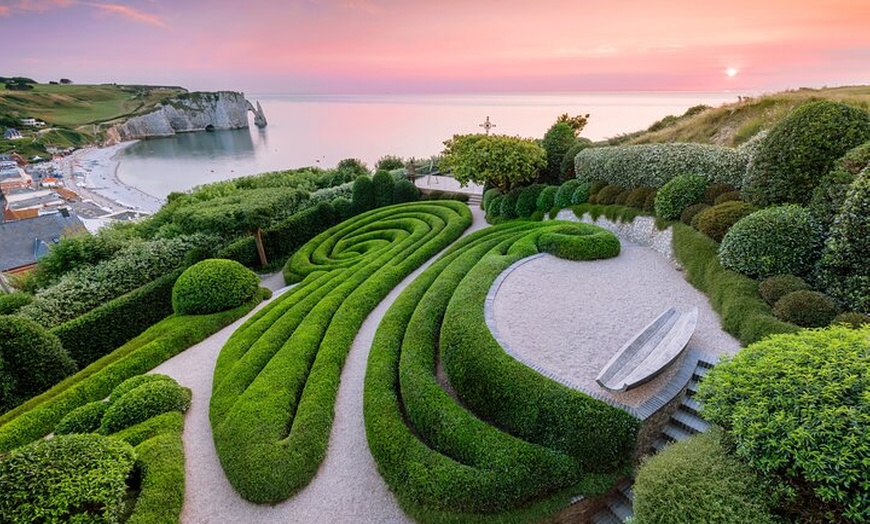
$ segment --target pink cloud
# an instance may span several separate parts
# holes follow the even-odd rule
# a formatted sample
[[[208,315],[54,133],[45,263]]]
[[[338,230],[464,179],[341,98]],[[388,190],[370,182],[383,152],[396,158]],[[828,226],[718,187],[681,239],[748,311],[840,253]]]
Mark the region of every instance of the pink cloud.
[[[101,3],[87,3],[88,6],[101,10],[105,13],[119,15],[134,21],[166,28],[168,27],[164,20],[157,16],[145,13],[132,7],[119,4]]]

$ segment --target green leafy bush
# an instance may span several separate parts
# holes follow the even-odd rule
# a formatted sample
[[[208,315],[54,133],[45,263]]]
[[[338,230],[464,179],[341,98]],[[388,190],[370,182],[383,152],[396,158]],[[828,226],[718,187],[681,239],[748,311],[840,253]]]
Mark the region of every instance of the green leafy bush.
[[[27,318],[15,316],[0,316],[0,412],[5,412],[25,400],[46,390],[76,370],[75,364],[63,348],[57,337],[35,322]]]
[[[844,203],[831,228],[830,234],[823,251],[819,269],[819,278],[824,284],[827,292],[849,309],[870,314],[870,254],[870,188],[870,170],[864,170],[851,184]]]
[[[677,220],[688,206],[699,203],[703,200],[707,182],[706,178],[701,175],[680,175],[671,179],[658,190],[655,201],[655,212],[658,217],[664,220]]]
[[[393,199],[395,182],[391,174],[388,171],[378,170],[372,178],[372,187],[375,197],[375,207],[380,207],[390,205],[394,203]]]
[[[824,327],[829,325],[839,312],[832,299],[822,293],[809,290],[798,290],[785,295],[776,302],[773,310],[775,315],[782,320],[804,327]]]
[[[27,293],[19,292],[13,293],[0,293],[0,315],[10,315],[16,313],[21,308],[29,304],[33,301],[33,296]]]
[[[560,183],[562,176],[561,167],[566,153],[578,142],[573,129],[567,122],[557,122],[548,129],[543,138],[541,145],[546,153],[546,165],[539,176],[537,181],[549,184],[556,184]]]
[[[730,184],[714,183],[707,187],[704,194],[704,198],[703,202],[711,206],[715,205],[717,204],[716,199],[720,197],[721,195],[735,192],[739,192],[735,187]]]
[[[758,210],[756,207],[744,202],[734,201],[728,201],[709,208],[698,214],[697,219],[698,229],[705,234],[717,242],[721,242],[725,235],[732,226],[744,217],[749,215]]]
[[[571,198],[571,205],[579,205],[587,203],[589,199],[589,188],[588,184],[581,184],[573,191]]]
[[[589,182],[590,189],[589,190],[590,195],[590,199],[597,194],[600,190],[609,185],[607,182],[600,180],[595,179]]]
[[[693,204],[685,208],[682,212],[680,216],[680,221],[685,224],[695,227],[693,222],[700,213],[710,208],[711,206],[705,203],[696,203],[698,204]]]
[[[840,211],[845,201],[849,188],[855,177],[846,171],[839,169],[835,169],[823,176],[814,192],[807,207],[825,231],[829,231],[834,222],[835,218]]]
[[[497,195],[491,199],[489,203],[486,208],[486,217],[488,221],[501,217],[502,202],[506,196],[502,195]]]
[[[595,201],[594,203],[602,205],[610,205],[615,204],[617,198],[624,190],[623,188],[615,185],[608,185],[601,189],[595,196]]]
[[[724,267],[749,276],[762,278],[779,274],[807,275],[813,268],[820,255],[821,249],[821,229],[809,212],[804,208],[792,205],[768,207],[743,218],[734,224],[722,240],[719,250],[719,258]]]
[[[482,209],[486,210],[493,198],[502,194],[501,190],[497,188],[488,188],[483,194],[481,203]]]
[[[210,259],[198,263],[185,270],[178,278],[173,286],[172,301],[174,311],[178,314],[208,314],[232,309],[250,300],[257,292],[260,282],[258,276],[237,262],[224,259]]]
[[[368,211],[377,207],[377,198],[375,194],[375,189],[370,176],[360,176],[354,180],[352,194],[352,206],[354,215]]]
[[[576,261],[605,259],[617,256],[620,252],[621,247],[619,239],[613,234],[605,230],[591,230],[571,228],[566,228],[562,230],[549,231],[541,235],[538,241],[538,246],[541,251],[551,254],[559,258]]]
[[[592,142],[585,138],[579,138],[566,152],[562,160],[560,168],[560,174],[561,172],[559,183],[575,178],[576,178],[575,169],[575,158],[580,151],[592,146]]]
[[[729,192],[723,193],[716,197],[714,204],[715,205],[721,204],[726,202],[737,201],[743,201],[742,194],[738,191]]]
[[[848,312],[837,315],[830,324],[843,324],[850,328],[857,329],[870,325],[870,315],[866,315],[858,312]]]
[[[265,231],[263,237],[267,258],[271,261],[284,260],[312,238],[341,221],[341,216],[330,202],[324,202],[294,214]]]
[[[705,417],[724,428],[734,443],[737,456],[774,483],[779,483],[795,513],[808,522],[866,522],[870,515],[870,485],[866,483],[867,461],[870,439],[867,423],[870,418],[870,403],[866,393],[870,388],[870,328],[855,330],[840,325],[818,330],[804,330],[794,334],[773,336],[749,346],[711,370],[702,382],[698,393]]]
[[[582,181],[575,179],[571,179],[561,184],[556,192],[554,200],[554,207],[560,208],[560,209],[572,206],[572,198],[573,194],[583,183]]]
[[[651,188],[643,187],[632,189],[629,193],[625,203],[626,206],[638,209],[645,209],[645,204],[650,195],[655,193],[655,190]]]
[[[549,212],[554,207],[556,195],[558,191],[559,187],[550,185],[544,187],[538,197],[536,204],[536,211]]]
[[[340,197],[333,201],[332,203],[336,215],[339,221],[347,219],[353,216],[353,208],[351,200],[346,198]],[[399,184],[394,188],[398,191],[405,191],[405,189],[401,189],[404,184]],[[415,186],[416,196],[415,201],[419,196],[419,191]],[[229,256],[224,258],[230,258]]]
[[[748,159],[746,155],[735,149],[711,145],[691,143],[662,143],[624,146],[595,147],[583,150],[576,157],[575,168],[578,179],[589,181],[600,180],[629,189],[644,187],[660,188],[674,177],[690,173],[702,175],[709,183],[726,183],[737,187],[741,186]]]
[[[128,378],[116,386],[111,393],[108,400],[109,404],[114,404],[126,394],[142,385],[154,382],[166,382],[172,385],[177,385],[176,381],[169,376],[161,374],[146,373]]]
[[[520,192],[517,198],[516,209],[516,214],[522,218],[529,218],[537,209],[537,201],[540,194],[546,186],[539,184],[533,184],[533,185],[523,188]]]
[[[378,171],[382,170],[389,171],[405,168],[405,164],[404,160],[400,157],[395,155],[384,155],[378,159],[375,165],[375,169]]]
[[[761,281],[758,288],[759,294],[768,304],[772,306],[784,296],[795,291],[804,290],[810,290],[809,285],[801,278],[794,275],[783,274],[769,277]]]
[[[99,429],[104,414],[109,406],[109,403],[102,401],[95,401],[83,405],[69,412],[55,427],[54,431],[55,435],[71,434],[78,433],[94,433]]]
[[[643,210],[649,212],[654,212],[655,208],[655,201],[658,191],[654,189],[654,190],[650,191],[647,195],[646,201],[644,203]]]
[[[171,411],[186,412],[191,402],[191,389],[181,387],[177,383],[164,380],[157,380],[144,383],[126,393],[111,404],[107,409],[101,421],[100,432],[104,434],[111,434],[143,422],[158,415]]]
[[[521,189],[513,189],[508,192],[502,197],[499,215],[506,219],[511,219],[518,218],[517,211],[517,203]]]
[[[831,170],[835,161],[852,148],[870,139],[870,114],[866,110],[831,101],[818,101],[805,104],[797,108],[775,125],[767,136],[747,172],[743,191],[748,201],[760,207],[784,203],[807,204],[822,175]]]
[[[61,435],[49,440],[41,440],[17,449],[0,458],[0,512],[4,522],[17,523],[46,522],[118,522],[122,512],[127,488],[126,481],[134,466],[135,455],[129,444],[97,435]]]
[[[392,203],[396,204],[408,202],[417,202],[420,198],[420,190],[409,180],[403,179],[395,182],[393,189],[393,196]],[[349,218],[349,216],[345,217],[342,215],[344,219]]]
[[[633,507],[635,515],[632,524],[656,524],[660,523],[677,524],[735,524],[739,523],[772,524],[780,522],[772,516],[773,501],[753,470],[730,454],[720,431],[716,429],[670,445],[658,454],[648,458],[639,469],[633,489],[635,497]]]

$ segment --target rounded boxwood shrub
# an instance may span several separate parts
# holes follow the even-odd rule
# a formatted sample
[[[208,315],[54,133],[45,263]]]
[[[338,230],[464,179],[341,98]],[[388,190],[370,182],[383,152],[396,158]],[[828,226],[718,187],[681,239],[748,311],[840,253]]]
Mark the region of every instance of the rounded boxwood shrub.
[[[697,218],[698,230],[717,242],[721,242],[723,238],[730,228],[737,222],[744,217],[749,215],[757,210],[757,208],[748,203],[737,201],[728,201],[709,208],[698,214]]]
[[[512,219],[517,218],[516,207],[519,195],[519,189],[513,189],[502,197],[500,211],[499,215],[507,219]]]
[[[522,189],[517,198],[516,209],[516,214],[520,217],[526,218],[531,216],[537,209],[537,203],[538,197],[544,188],[545,186],[541,184],[534,184]]]
[[[792,274],[800,276],[808,274],[813,268],[820,255],[821,245],[821,230],[809,211],[799,206],[787,205],[766,208],[746,216],[733,225],[723,239],[718,251],[721,264],[726,268],[751,277],[766,277],[778,274]]]
[[[108,407],[102,419],[100,427],[100,433],[111,434],[145,421],[155,416],[171,411],[186,412],[191,402],[191,390],[183,387],[174,382],[160,381],[147,382],[126,393]]]
[[[484,192],[481,203],[483,209],[486,210],[493,198],[502,194],[501,190],[497,188],[489,188]]]
[[[615,197],[614,202],[615,205],[624,206],[630,193],[630,190],[623,190]]]
[[[626,206],[638,209],[643,209],[649,194],[655,191],[651,188],[642,187],[633,189],[629,193],[625,203]]]
[[[687,225],[693,226],[693,219],[703,211],[710,208],[711,206],[705,203],[699,203],[686,207],[688,208],[684,209],[680,216],[680,221]]]
[[[609,185],[606,181],[596,179],[589,182],[590,190],[589,189],[590,198],[596,195],[600,190]]]
[[[665,220],[675,220],[679,219],[684,209],[703,200],[708,180],[702,175],[680,175],[670,180],[659,189],[655,201],[655,212],[658,217]]]
[[[848,312],[837,315],[830,324],[843,324],[850,328],[857,329],[870,325],[870,315],[866,315],[858,312]]]
[[[171,384],[178,384],[175,380],[168,376],[162,374],[147,373],[134,376],[120,383],[111,393],[108,400],[109,404],[113,404],[129,392],[147,383],[156,382],[167,382]]]
[[[717,183],[711,185],[705,190],[704,199],[704,203],[712,206],[716,204],[716,199],[724,194],[739,192],[736,188],[729,184]]]
[[[58,337],[28,318],[16,316],[0,316],[0,412],[7,411],[23,401],[44,391],[76,371],[76,365],[62,347]]]
[[[655,208],[655,203],[658,192],[658,189],[652,189],[648,194],[643,206],[643,210],[649,212],[654,212]]]
[[[714,201],[714,205],[722,204],[723,203],[733,201],[743,201],[742,194],[738,191],[732,191],[718,195]]]
[[[82,405],[68,413],[55,427],[54,433],[57,435],[80,433],[92,433],[97,431],[100,427],[102,419],[110,403],[102,401],[96,401]]]
[[[13,450],[0,459],[0,514],[3,523],[69,522],[119,522],[128,488],[126,482],[134,467],[135,455],[132,447],[126,442],[93,434],[83,435],[61,435],[48,440],[41,440]]]
[[[339,197],[332,201],[332,204],[337,215],[343,220],[345,220],[353,216],[353,209],[352,202],[348,199],[344,197]],[[397,192],[401,184],[396,186]]]
[[[375,189],[371,178],[367,175],[357,176],[353,183],[351,200],[354,215],[362,213],[375,208],[377,204],[377,198],[375,194]]]
[[[501,217],[502,202],[505,198],[504,195],[497,195],[492,198],[486,207],[486,215],[488,219],[499,217]]]
[[[839,312],[835,304],[831,298],[822,293],[809,290],[799,290],[787,294],[776,302],[773,309],[774,314],[781,320],[795,324],[802,327],[824,327],[829,325]]]
[[[555,206],[555,198],[559,188],[556,186],[549,185],[544,187],[538,196],[536,204],[536,211],[548,212]]]
[[[763,142],[747,172],[743,190],[748,201],[760,207],[782,203],[807,204],[819,182],[822,174],[829,172],[836,161],[852,148],[870,140],[870,113],[864,110],[833,101],[819,101],[805,104],[797,108],[774,126]]]
[[[372,187],[375,197],[375,203],[376,207],[381,207],[393,204],[395,182],[393,177],[387,170],[379,170],[372,176]]]
[[[578,205],[587,203],[589,199],[589,184],[579,184],[572,194],[571,197],[571,205]]]
[[[0,293],[0,315],[10,315],[17,312],[20,308],[29,304],[33,301],[33,296],[27,293],[19,292],[13,293]]]
[[[760,295],[768,304],[772,306],[784,296],[795,291],[810,289],[808,284],[801,278],[794,275],[784,274],[771,276],[765,279],[759,284],[758,290]]]
[[[554,206],[560,208],[560,209],[572,206],[572,197],[577,188],[584,184],[581,180],[575,179],[571,179],[560,185],[555,196]]]
[[[660,453],[647,459],[639,469],[633,489],[635,497],[633,507],[635,514],[633,524],[698,524],[773,523],[778,522],[771,516],[771,500],[754,471],[728,452],[720,430],[713,429],[667,447]]]
[[[615,204],[617,198],[624,190],[623,188],[615,185],[608,185],[600,190],[596,195],[595,203],[601,205],[611,205]]]
[[[392,199],[393,203],[415,202],[419,200],[420,196],[419,189],[410,180],[402,179],[395,183],[393,187],[393,194]],[[334,201],[332,206],[336,206],[336,202]]]
[[[253,298],[259,286],[259,279],[256,274],[235,261],[223,259],[210,259],[198,263],[185,270],[179,277],[173,288],[172,298],[173,310],[178,314],[209,314],[232,309],[241,305]]]

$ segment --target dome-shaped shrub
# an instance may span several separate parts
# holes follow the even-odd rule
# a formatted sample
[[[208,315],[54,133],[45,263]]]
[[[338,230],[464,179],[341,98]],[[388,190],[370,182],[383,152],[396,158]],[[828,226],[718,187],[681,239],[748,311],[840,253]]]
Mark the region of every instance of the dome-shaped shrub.
[[[95,401],[83,405],[68,413],[55,427],[54,433],[57,435],[79,433],[89,433],[96,432],[100,427],[102,419],[109,405],[107,402],[99,401]]]
[[[147,383],[156,382],[167,382],[174,385],[178,385],[176,381],[167,375],[151,373],[136,375],[127,379],[115,387],[111,393],[108,400],[109,404],[113,404],[129,392]]]
[[[420,196],[419,189],[414,184],[414,183],[406,179],[402,179],[395,183],[393,187],[393,203],[415,202],[419,200]],[[334,200],[333,205],[337,208],[336,203]]]
[[[507,219],[512,219],[517,218],[516,207],[519,195],[519,189],[513,189],[504,195],[501,201],[500,216],[501,216]]]
[[[143,384],[125,394],[109,406],[101,421],[100,432],[104,434],[111,434],[145,421],[155,416],[171,411],[186,412],[191,402],[191,390],[183,387],[174,382],[160,381],[151,381]]]
[[[812,328],[829,326],[838,313],[838,309],[831,298],[819,292],[807,290],[800,290],[785,295],[774,305],[773,312],[780,319],[804,327]]]
[[[364,175],[356,178],[352,186],[352,195],[351,200],[354,213],[356,215],[375,208],[377,203],[374,186],[371,177]]]
[[[716,199],[724,194],[736,192],[738,190],[729,184],[717,183],[711,185],[705,190],[704,203],[712,206],[716,204]]]
[[[680,221],[685,224],[692,226],[693,224],[693,220],[698,215],[705,210],[710,208],[711,206],[705,203],[698,203],[690,206],[683,210],[680,216]]]
[[[720,194],[714,201],[714,205],[722,204],[722,203],[734,201],[743,201],[740,191],[733,191]]]
[[[544,188],[545,186],[541,184],[534,184],[522,189],[517,199],[516,208],[516,213],[519,217],[528,218],[536,211],[538,197]]]
[[[864,327],[870,325],[870,315],[866,315],[858,312],[848,312],[837,315],[830,324],[843,324],[853,329],[859,329]]]
[[[381,207],[393,204],[393,198],[395,183],[393,176],[387,170],[379,170],[372,176],[372,189],[374,193],[376,207]]]
[[[719,250],[719,258],[722,266],[748,276],[763,278],[778,274],[793,274],[799,276],[808,274],[819,258],[821,246],[821,234],[819,226],[808,211],[800,206],[787,205],[762,209],[743,218],[736,223],[723,238]]]
[[[836,161],[852,148],[870,139],[870,114],[865,110],[832,101],[819,101],[805,104],[797,108],[775,125],[763,142],[747,173],[744,185],[744,193],[748,201],[760,207],[781,203],[807,204],[824,173],[829,172]]]
[[[633,189],[630,191],[625,203],[626,206],[638,209],[643,209],[646,201],[650,194],[654,193],[655,189],[642,187]]]
[[[572,206],[572,197],[577,188],[586,183],[576,178],[567,181],[560,185],[555,196],[554,206],[560,208],[560,209]]]
[[[491,219],[501,217],[502,202],[506,196],[499,194],[492,198],[486,207],[486,213],[487,219]]]
[[[536,211],[548,212],[555,206],[555,198],[558,191],[558,186],[545,186],[539,195],[536,204]]]
[[[0,315],[10,315],[18,311],[22,307],[33,302],[34,296],[27,293],[19,292],[13,293],[0,293]]]
[[[502,195],[501,189],[495,188],[489,188],[483,193],[481,204],[483,209],[486,210],[492,200],[497,196]]]
[[[595,203],[601,205],[615,205],[617,197],[625,190],[623,188],[615,185],[607,185],[597,193]]]
[[[344,197],[338,197],[332,201],[332,204],[337,216],[344,220],[345,220],[353,216],[353,209],[352,202],[348,199]],[[396,187],[397,191],[401,184]]]
[[[259,282],[257,275],[236,261],[222,259],[210,259],[198,263],[185,270],[178,278],[173,288],[172,299],[174,311],[179,314],[209,314],[234,308],[248,301],[257,293]]]
[[[681,175],[670,180],[659,189],[655,201],[655,212],[658,217],[665,220],[678,220],[684,209],[691,205],[702,202],[707,185],[707,179],[702,175]]]
[[[625,205],[630,194],[630,190],[623,190],[618,194],[614,200],[615,205],[623,206]]]
[[[730,228],[737,222],[744,217],[758,210],[749,203],[737,201],[728,201],[705,210],[697,216],[698,230],[717,242],[721,242],[723,238]]]
[[[579,205],[587,203],[589,198],[589,184],[580,184],[575,190],[572,194],[571,199],[571,205]]]
[[[658,189],[653,189],[648,192],[647,197],[645,201],[643,206],[643,210],[649,212],[654,212],[655,208],[655,203],[658,192]]]
[[[0,316],[0,412],[7,411],[21,402],[48,389],[76,370],[76,365],[62,347],[58,337],[29,318],[14,316]]]
[[[759,285],[758,291],[761,296],[768,304],[772,306],[784,296],[795,291],[804,290],[809,290],[808,284],[801,278],[794,275],[784,274],[772,276],[763,280]]]

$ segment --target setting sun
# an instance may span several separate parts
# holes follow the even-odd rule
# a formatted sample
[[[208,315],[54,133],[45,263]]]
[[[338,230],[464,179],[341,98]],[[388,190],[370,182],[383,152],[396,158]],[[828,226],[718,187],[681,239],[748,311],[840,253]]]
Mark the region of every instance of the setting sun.
[[[738,69],[731,67],[733,68],[728,68],[725,70],[725,74],[729,77],[734,77],[739,73]]]

